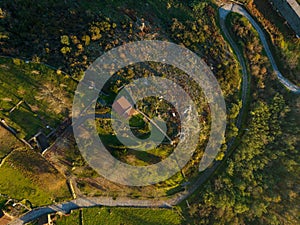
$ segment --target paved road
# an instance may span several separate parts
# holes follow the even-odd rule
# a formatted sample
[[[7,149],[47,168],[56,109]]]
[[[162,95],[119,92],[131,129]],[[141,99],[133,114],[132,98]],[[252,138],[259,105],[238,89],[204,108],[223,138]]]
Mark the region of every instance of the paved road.
[[[220,9],[219,9],[221,22],[223,23],[222,29],[225,34],[226,37],[230,43],[237,55],[241,55],[240,54],[237,47],[235,43],[230,36],[228,32],[224,23],[225,20],[227,16],[230,12],[234,12],[246,17],[259,34],[261,42],[262,42],[263,46],[272,66],[275,73],[276,73],[277,77],[282,84],[289,90],[297,94],[300,94],[300,87],[299,87],[291,82],[283,76],[279,70],[271,51],[269,46],[265,35],[263,31],[257,23],[249,13],[240,5],[232,3],[231,3],[223,5]],[[242,62],[239,58],[239,60],[242,65]]]
[[[242,68],[242,97],[241,95],[242,105],[241,112],[237,120],[237,127],[240,128],[242,120],[242,116],[241,115],[244,115],[245,109],[245,104],[247,100],[247,95],[249,84],[247,69],[246,63],[244,59],[243,55],[240,51],[236,43],[235,43],[230,35],[229,31],[227,29],[225,24],[225,20],[230,11],[232,6],[231,4],[227,4],[220,8],[219,9],[220,22],[220,26],[226,38],[230,44],[235,53],[240,64]]]
[[[34,209],[19,219],[12,221],[9,225],[18,225],[26,223],[36,219],[46,214],[49,214],[57,212],[68,213],[72,210],[81,208],[85,208],[99,206],[112,206],[133,207],[131,206],[142,208],[148,207],[150,206],[156,208],[170,208],[169,204],[162,200],[144,200],[124,198],[119,198],[116,200],[110,197],[93,197],[89,198],[79,198],[65,203],[42,207]]]
[[[176,195],[172,198],[148,199],[141,199],[119,198],[115,200],[113,198],[104,196],[88,198],[79,198],[65,203],[42,207],[34,209],[21,217],[11,222],[10,225],[20,225],[36,219],[43,215],[58,212],[68,213],[72,210],[82,208],[101,206],[112,206],[135,207],[169,208],[181,202],[186,199],[214,173],[217,168],[221,165],[222,161],[217,161],[210,167],[205,170],[201,175],[187,190]],[[286,88],[295,93],[300,93],[300,88],[293,84],[281,75],[276,64],[268,45],[263,31],[250,15],[240,5],[234,4],[226,4],[219,9],[220,20],[220,24],[226,38],[229,42],[233,49],[241,65],[243,78],[242,85],[242,97],[243,106],[237,120],[237,127],[240,129],[242,117],[245,112],[245,105],[247,98],[247,93],[249,85],[246,63],[238,47],[231,37],[226,27],[225,22],[226,17],[231,11],[236,12],[246,17],[252,24],[259,33],[262,43],[269,58],[273,68],[276,73],[279,80]],[[231,139],[228,144],[228,150],[231,147],[235,139]],[[228,159],[230,152],[228,151],[224,157]]]

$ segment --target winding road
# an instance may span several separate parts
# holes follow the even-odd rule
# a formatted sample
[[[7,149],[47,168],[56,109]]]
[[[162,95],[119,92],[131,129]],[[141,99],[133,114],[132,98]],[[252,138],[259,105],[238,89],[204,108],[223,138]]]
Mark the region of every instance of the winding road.
[[[111,197],[107,197],[103,196],[99,197],[83,198],[78,198],[68,202],[37,208],[30,211],[24,215],[22,217],[11,222],[10,225],[20,225],[34,220],[44,215],[57,212],[68,213],[72,210],[82,208],[100,206],[112,206],[135,207],[139,207],[166,208],[170,208],[186,199],[214,173],[224,160],[215,162],[211,167],[207,168],[195,182],[189,186],[188,190],[177,194],[170,198],[165,197],[158,199],[140,199],[120,198],[114,199]],[[276,64],[267,42],[263,31],[255,21],[242,6],[232,3],[223,5],[219,8],[220,24],[222,30],[226,38],[230,44],[236,55],[238,60],[241,63],[243,80],[242,83],[242,95],[241,97],[243,104],[242,108],[237,120],[237,128],[241,127],[242,118],[245,112],[245,104],[247,101],[247,95],[249,84],[246,63],[242,54],[230,35],[226,27],[225,22],[227,15],[231,12],[239,13],[248,19],[257,31],[272,66],[280,82],[289,90],[294,93],[299,94],[300,92],[300,88],[282,76]],[[229,150],[236,139],[231,139],[228,144],[228,148]],[[225,159],[229,156],[231,151],[226,151]]]
[[[224,33],[230,44],[234,50],[240,62],[242,67],[244,68],[243,57],[234,41],[233,40],[230,36],[228,31],[225,25],[225,21],[227,16],[230,12],[234,12],[246,17],[258,33],[262,44],[269,59],[274,71],[276,74],[279,81],[289,90],[297,94],[300,94],[300,87],[299,87],[291,82],[281,74],[276,63],[269,46],[265,35],[263,31],[258,24],[248,12],[240,5],[233,3],[228,3],[219,8],[220,21],[221,27]]]

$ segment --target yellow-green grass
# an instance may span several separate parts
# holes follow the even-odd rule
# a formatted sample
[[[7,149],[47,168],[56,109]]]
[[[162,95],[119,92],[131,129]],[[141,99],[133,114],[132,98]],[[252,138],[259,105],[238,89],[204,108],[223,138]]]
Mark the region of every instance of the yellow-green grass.
[[[131,225],[173,225],[182,224],[182,218],[178,212],[174,210],[164,209],[153,209],[131,208],[111,208],[103,207],[101,208],[97,207],[95,208],[88,208],[82,210],[82,214],[83,224],[88,225],[97,225],[101,224],[112,225],[118,225],[122,224]],[[79,224],[80,219],[80,215],[79,211],[75,211],[68,217],[63,217],[59,218],[56,222],[57,225],[75,225]]]
[[[75,210],[70,214],[72,215],[66,216],[62,216],[56,220],[55,224],[58,225],[80,225],[80,212],[79,210]]]
[[[28,149],[16,149],[6,159],[2,166],[0,168],[0,193],[19,200],[27,199],[31,202],[33,206],[38,206],[50,204],[54,201],[60,201],[71,198],[71,196],[67,186],[66,181],[40,154]]]
[[[17,109],[14,110],[9,116],[9,120],[13,121],[13,124],[10,124],[11,127],[12,125],[14,129],[20,131],[22,135],[19,137],[24,137],[28,139],[29,138],[36,134],[39,130],[46,126],[46,124],[43,124],[36,114],[22,106]]]
[[[5,119],[7,123],[17,131],[21,137],[26,139],[31,137],[41,129],[47,132],[46,126],[49,125],[55,127],[70,114],[73,94],[76,87],[76,82],[69,77],[54,70],[53,70],[42,64],[32,63],[27,63],[21,60],[4,58],[0,57],[0,117]],[[16,106],[17,106],[14,111],[10,111]],[[22,103],[18,105],[21,101]]]

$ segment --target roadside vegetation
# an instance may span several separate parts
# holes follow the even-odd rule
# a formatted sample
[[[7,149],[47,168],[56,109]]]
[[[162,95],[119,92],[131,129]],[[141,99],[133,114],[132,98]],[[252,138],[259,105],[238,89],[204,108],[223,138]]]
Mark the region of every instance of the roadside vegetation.
[[[252,82],[252,90],[263,90],[267,85],[270,86],[273,82],[269,81],[276,81],[276,77],[270,64],[268,58],[265,53],[257,32],[252,26],[250,22],[244,17],[236,13],[230,13],[226,20],[226,26],[230,28],[229,31],[236,42],[245,56],[248,63],[248,70],[254,82]],[[268,84],[264,83],[268,81]],[[256,86],[253,85],[256,84]]]
[[[70,115],[73,92],[84,71],[95,59],[108,50],[129,42],[143,40],[167,40],[187,47],[202,58],[214,73],[221,86],[227,104],[228,122],[225,141],[238,136],[238,142],[234,146],[233,152],[207,182],[198,189],[189,199],[173,210],[100,207],[75,211],[69,216],[57,216],[56,224],[239,224],[299,224],[299,210],[296,206],[299,202],[299,148],[299,119],[300,98],[285,90],[277,80],[265,54],[257,33],[246,19],[233,13],[228,16],[226,23],[231,34],[244,55],[251,78],[251,90],[247,115],[240,131],[235,125],[241,106],[241,68],[218,26],[218,7],[215,1],[208,0],[200,1],[196,0],[182,1],[171,0],[127,1],[117,0],[73,1],[3,0],[0,4],[0,54],[14,59],[0,58],[0,117],[17,132],[17,137],[28,139],[40,130],[49,133],[47,126],[56,127]],[[77,147],[70,127],[57,139],[52,147],[43,156],[18,144],[13,136],[6,137],[7,132],[0,129],[0,158],[6,158],[0,168],[0,194],[0,206],[5,198],[28,199],[34,207],[71,198],[65,179],[72,179],[78,196],[104,196],[139,198],[158,198],[181,192],[199,176],[198,167],[209,134],[210,110],[203,95],[192,82],[187,89],[186,76],[172,67],[164,67],[151,62],[123,68],[114,75],[111,83],[106,88],[107,95],[101,97],[106,104],[99,104],[95,112],[101,115],[107,114],[119,89],[136,75],[144,77],[155,75],[180,77],[177,81],[188,90],[198,104],[203,130],[199,138],[199,146],[193,158],[184,169],[165,182],[145,187],[129,187],[113,183],[98,175],[84,160]],[[256,0],[240,0],[268,33],[273,52],[284,75],[299,86],[299,42],[274,11],[270,11],[269,2]],[[157,162],[167,157],[173,149],[168,145],[162,145],[148,153],[134,151],[121,145],[113,134],[110,118],[96,118],[99,135],[115,157],[129,164],[143,166]],[[153,117],[158,114],[173,114],[167,102],[158,103],[156,98],[148,98],[138,108]],[[149,133],[149,125],[139,113],[129,121],[136,135],[145,138]],[[176,116],[168,121],[168,135],[175,138],[179,130],[172,129],[177,122]],[[225,142],[216,160],[223,160],[227,147]],[[54,71],[41,63],[52,65],[60,69]],[[20,58],[32,59],[33,63],[28,63]],[[70,76],[65,75],[61,70],[66,71]]]
[[[299,121],[295,122],[299,116],[299,97],[292,94],[281,88],[272,74],[269,62],[265,57],[262,46],[258,39],[258,35],[249,22],[237,14],[232,13],[228,18],[227,24],[245,57],[250,72],[253,76],[252,82],[250,110],[246,128],[243,132],[243,137],[231,156],[217,172],[211,180],[206,183],[200,191],[195,193],[189,200],[191,205],[188,210],[183,202],[182,206],[185,211],[185,216],[190,224],[212,224],[216,223],[227,224],[294,224],[299,222],[298,211],[294,206],[300,200],[296,190],[299,183],[299,150]]]
[[[128,225],[141,225],[139,224],[148,225],[177,225],[182,224],[182,218],[180,214],[176,210],[158,209],[149,209],[127,208],[110,208],[104,207],[98,208],[92,208],[82,209],[82,224],[91,225],[105,224],[114,225],[119,225],[125,223]],[[77,225],[80,220],[80,216],[79,211],[75,211],[68,217],[64,217],[58,218],[55,223],[57,225]]]
[[[300,45],[299,38],[297,38],[295,32],[287,25],[285,20],[273,7],[270,3],[270,1],[250,0],[240,1],[246,3],[246,7],[250,12],[256,19],[265,29],[271,48],[273,55],[280,70],[286,78],[290,79],[291,81],[299,86],[300,84],[299,72],[300,70]]]

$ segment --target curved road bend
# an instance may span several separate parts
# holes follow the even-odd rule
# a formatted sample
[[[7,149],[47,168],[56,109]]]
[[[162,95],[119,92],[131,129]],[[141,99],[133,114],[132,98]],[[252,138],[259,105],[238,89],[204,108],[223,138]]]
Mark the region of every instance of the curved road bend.
[[[100,197],[83,198],[79,198],[65,203],[47,206],[34,209],[22,216],[22,217],[11,222],[10,225],[20,225],[34,220],[46,214],[59,212],[68,213],[72,210],[81,208],[85,208],[99,206],[110,206],[133,207],[169,208],[179,203],[184,200],[189,196],[201,185],[209,178],[220,165],[222,161],[216,161],[211,167],[207,168],[195,182],[191,185],[187,191],[177,194],[172,198],[150,199],[141,199],[119,198],[115,200],[113,198],[104,196]],[[232,11],[241,14],[247,18],[258,32],[262,43],[269,58],[273,68],[276,73],[279,80],[288,90],[298,94],[300,93],[300,88],[282,76],[276,64],[266,40],[266,38],[262,30],[252,17],[239,5],[230,3],[224,5],[219,9],[220,21],[220,25],[226,38],[233,49],[241,65],[243,78],[242,85],[242,101],[243,105],[237,120],[237,127],[240,128],[242,115],[243,115],[247,96],[247,92],[249,84],[246,64],[242,54],[230,35],[225,24],[225,20],[228,14]],[[228,150],[231,147],[235,139],[231,139],[228,144]],[[228,154],[224,156],[228,158]]]
[[[224,5],[219,9],[221,22],[224,23],[227,16],[230,12],[234,12],[246,17],[258,33],[262,44],[269,59],[275,73],[276,73],[277,77],[282,84],[289,90],[297,94],[300,94],[300,87],[299,87],[291,82],[281,74],[276,63],[269,46],[265,35],[263,31],[258,24],[248,12],[240,5],[232,3],[229,3]],[[228,38],[229,41],[233,49],[235,49],[234,45],[236,45],[232,38]],[[224,33],[228,32],[225,26],[226,25],[222,26]],[[225,33],[226,37],[228,36]]]
[[[241,124],[242,116],[240,115],[244,115],[245,108],[245,104],[247,100],[247,95],[249,84],[247,69],[246,63],[243,56],[238,47],[230,35],[230,34],[226,27],[225,20],[231,9],[231,3],[219,8],[220,24],[220,26],[226,38],[230,44],[236,55],[238,60],[239,61],[242,68],[242,97],[241,95],[242,104],[241,113],[239,113],[239,116],[237,120],[237,127],[240,128]]]

